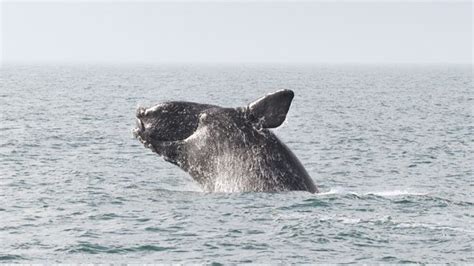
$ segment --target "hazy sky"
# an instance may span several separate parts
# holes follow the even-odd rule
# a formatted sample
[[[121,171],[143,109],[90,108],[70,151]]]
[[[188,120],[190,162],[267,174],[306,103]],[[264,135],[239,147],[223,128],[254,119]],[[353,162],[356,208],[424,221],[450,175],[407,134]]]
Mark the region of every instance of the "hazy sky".
[[[283,2],[278,3],[262,2],[205,2],[193,3],[141,2],[97,3],[77,2],[67,3],[63,2],[35,3],[1,2],[1,31],[2,63],[59,63],[70,62],[113,63],[128,62],[132,63],[227,62],[353,63],[402,62],[435,63],[445,62],[458,63],[472,63],[472,2],[420,2],[416,3],[398,2],[347,2],[301,2],[297,3]]]

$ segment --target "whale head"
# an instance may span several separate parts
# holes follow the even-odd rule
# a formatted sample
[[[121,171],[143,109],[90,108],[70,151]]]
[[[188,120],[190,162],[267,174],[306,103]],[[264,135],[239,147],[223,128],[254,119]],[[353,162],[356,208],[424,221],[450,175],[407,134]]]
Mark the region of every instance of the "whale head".
[[[134,136],[144,144],[147,145],[158,142],[164,142],[184,140],[193,134],[198,127],[199,119],[199,115],[202,111],[211,107],[210,105],[198,104],[199,103],[173,101],[161,103],[149,108],[138,107],[136,111],[136,127],[133,131]]]

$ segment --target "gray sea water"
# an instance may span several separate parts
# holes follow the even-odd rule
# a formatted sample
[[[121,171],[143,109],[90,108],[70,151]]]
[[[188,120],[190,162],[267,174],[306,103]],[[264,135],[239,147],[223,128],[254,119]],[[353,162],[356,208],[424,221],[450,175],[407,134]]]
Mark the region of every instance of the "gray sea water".
[[[0,263],[66,262],[253,263],[403,263],[474,263],[473,134],[473,75],[471,66],[380,65],[274,66],[199,66],[3,66],[0,70]],[[297,155],[320,189],[320,195],[301,192],[271,193],[203,193],[188,175],[143,147],[131,134],[137,104],[148,105],[167,100],[185,100],[234,107],[243,106],[265,94],[283,88],[294,90],[296,94],[285,124],[274,131]]]

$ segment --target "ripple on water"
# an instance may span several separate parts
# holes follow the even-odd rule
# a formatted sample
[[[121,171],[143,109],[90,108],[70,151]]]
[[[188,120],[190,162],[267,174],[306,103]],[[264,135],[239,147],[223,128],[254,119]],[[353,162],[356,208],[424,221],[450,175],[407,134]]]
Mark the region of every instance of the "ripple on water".
[[[70,253],[98,254],[105,253],[113,254],[122,253],[145,252],[157,252],[171,250],[176,249],[173,247],[163,247],[161,246],[148,244],[129,247],[123,246],[107,246],[88,242],[84,242],[66,249]],[[57,250],[62,251],[63,249]]]
[[[4,263],[11,261],[19,261],[26,260],[26,258],[19,255],[9,254],[0,254],[0,260],[3,264]]]

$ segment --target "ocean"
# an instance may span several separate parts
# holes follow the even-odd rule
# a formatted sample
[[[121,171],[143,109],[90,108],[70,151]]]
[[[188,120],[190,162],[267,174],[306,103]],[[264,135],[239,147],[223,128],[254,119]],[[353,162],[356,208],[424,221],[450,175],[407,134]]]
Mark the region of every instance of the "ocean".
[[[118,65],[10,66],[0,67],[0,263],[89,263],[102,262],[125,263],[377,263],[474,263],[473,101],[474,97],[472,66],[454,65]],[[302,192],[261,193],[206,193],[184,172],[147,149],[132,136],[131,130],[135,125],[135,110],[138,105],[148,106],[167,100],[184,100],[230,107],[243,106],[264,95],[279,89],[292,89],[296,94],[285,123],[273,131],[298,157],[320,190],[319,195]]]

